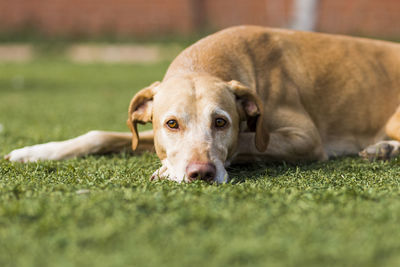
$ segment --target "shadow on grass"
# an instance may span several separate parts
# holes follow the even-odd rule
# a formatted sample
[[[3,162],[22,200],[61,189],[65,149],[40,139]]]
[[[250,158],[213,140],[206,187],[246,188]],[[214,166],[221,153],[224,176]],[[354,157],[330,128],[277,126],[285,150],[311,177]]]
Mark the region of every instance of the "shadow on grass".
[[[319,169],[323,167],[324,163],[317,162],[307,163],[300,163],[274,162],[255,162],[248,164],[235,164],[227,168],[229,175],[231,184],[236,184],[243,183],[250,180],[254,181],[255,180],[263,179],[267,178],[272,179],[279,177],[286,174],[309,169]]]
[[[364,160],[357,156],[344,156],[331,159],[325,162],[302,162],[298,163],[276,162],[256,162],[248,164],[235,164],[227,168],[231,183],[234,184],[242,183],[249,180],[266,179],[264,178],[272,179],[283,176],[292,176],[297,173],[317,172],[321,175],[328,175],[336,172],[337,173],[349,171],[355,172],[366,171],[380,171],[389,165],[394,166],[399,166],[400,162],[400,158],[396,158],[390,161],[381,161],[369,162]]]

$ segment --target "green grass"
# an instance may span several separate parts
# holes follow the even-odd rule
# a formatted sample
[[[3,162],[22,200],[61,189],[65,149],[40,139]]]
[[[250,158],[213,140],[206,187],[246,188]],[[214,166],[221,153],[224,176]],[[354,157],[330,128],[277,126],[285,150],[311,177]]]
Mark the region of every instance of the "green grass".
[[[29,164],[11,163],[0,159],[0,266],[326,266],[396,266],[400,264],[400,161],[367,163],[357,158],[344,158],[322,163],[305,164],[297,166],[281,164],[234,166],[229,170],[233,182],[223,185],[209,185],[201,182],[182,184],[167,181],[148,182],[149,175],[160,165],[155,155],[132,156],[122,155],[96,156],[59,162],[45,162]],[[0,136],[0,155],[4,155],[12,149],[41,142],[70,138],[93,129],[126,131],[127,107],[130,99],[137,90],[162,77],[167,65],[78,65],[61,61],[38,61],[26,64],[0,64],[0,122],[3,126]]]

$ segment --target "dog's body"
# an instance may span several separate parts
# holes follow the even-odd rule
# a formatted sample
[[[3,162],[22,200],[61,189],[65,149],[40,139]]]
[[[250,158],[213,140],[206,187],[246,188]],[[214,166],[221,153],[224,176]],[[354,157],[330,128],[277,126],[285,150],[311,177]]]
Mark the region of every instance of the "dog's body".
[[[199,179],[225,181],[227,176],[224,167],[232,161],[265,160],[297,161],[302,160],[324,160],[330,157],[358,153],[367,158],[389,158],[398,154],[400,145],[400,114],[397,110],[400,103],[400,45],[388,42],[332,35],[271,29],[254,26],[241,26],[228,29],[206,37],[185,50],[173,61],[161,83],[155,83],[139,92],[133,99],[130,106],[128,123],[133,133],[133,141],[131,134],[92,132],[80,137],[62,142],[56,142],[15,150],[5,157],[17,161],[32,161],[40,159],[60,159],[102,152],[118,151],[131,144],[135,150],[138,143],[136,123],[152,122],[154,132],[146,132],[141,135],[138,150],[151,149],[154,143],[156,151],[163,165],[152,177],[165,177],[178,181]],[[390,137],[393,141],[381,141]]]

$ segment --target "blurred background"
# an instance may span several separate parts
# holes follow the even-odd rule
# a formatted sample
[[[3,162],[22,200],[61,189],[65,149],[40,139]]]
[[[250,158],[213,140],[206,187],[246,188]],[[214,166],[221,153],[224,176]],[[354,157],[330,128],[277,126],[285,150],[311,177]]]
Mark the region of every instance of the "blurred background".
[[[252,24],[295,29],[373,37],[394,40],[400,39],[400,0],[167,0],[4,0],[0,0],[0,43],[37,42],[43,41],[57,43],[84,41],[121,42],[167,42],[173,40],[181,44],[186,45],[211,32],[230,26],[242,24]],[[109,60],[120,61],[154,61],[160,58],[160,49],[146,46],[133,49],[131,47],[107,48]],[[94,51],[91,47],[72,47],[66,54],[76,60],[89,61],[96,58],[106,61],[105,50]],[[0,59],[20,60],[31,58],[32,54],[29,47],[15,47],[2,55]],[[179,47],[170,47],[167,52],[172,58],[176,53],[168,51],[179,51]]]
[[[353,34],[386,37],[396,37],[400,35],[400,1],[396,0],[167,0],[15,0],[0,0],[0,27],[2,33],[22,32],[31,31],[49,36],[81,36],[90,37],[102,35],[133,36],[152,36],[171,34],[188,35],[207,29],[215,30],[238,24],[255,24],[276,27],[285,27],[336,33]]]

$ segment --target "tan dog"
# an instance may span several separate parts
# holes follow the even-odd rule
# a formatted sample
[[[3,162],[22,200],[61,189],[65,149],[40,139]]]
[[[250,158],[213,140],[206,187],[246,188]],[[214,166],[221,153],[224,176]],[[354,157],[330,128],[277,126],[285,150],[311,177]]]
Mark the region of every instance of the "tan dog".
[[[398,109],[400,98],[400,45],[395,43],[342,36],[274,29],[252,26],[241,26],[227,29],[202,39],[182,52],[171,64],[162,82],[157,82],[137,93],[130,103],[128,124],[133,134],[112,133],[95,131],[71,140],[38,145],[15,150],[5,157],[13,161],[33,161],[43,159],[60,159],[98,153],[117,151],[131,145],[134,150],[145,150],[154,147],[163,166],[153,174],[153,178],[166,178],[180,182],[200,179],[211,181],[224,182],[227,178],[225,167],[233,161],[274,160],[282,161],[325,160],[333,156],[361,153],[362,157],[387,159],[399,154],[400,141],[400,113]],[[152,122],[154,132],[137,133],[136,124]],[[382,141],[389,138],[393,141]]]

